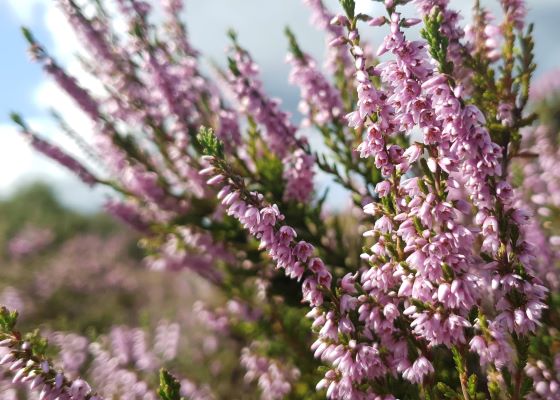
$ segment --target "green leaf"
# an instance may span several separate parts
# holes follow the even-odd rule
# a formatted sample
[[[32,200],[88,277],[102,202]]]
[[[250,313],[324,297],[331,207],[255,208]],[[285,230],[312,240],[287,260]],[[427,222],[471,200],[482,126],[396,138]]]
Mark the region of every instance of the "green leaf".
[[[449,386],[446,384],[442,382],[437,382],[436,387],[439,393],[443,395],[444,397],[449,399],[453,399],[458,397],[458,393]]]
[[[48,348],[48,340],[42,337],[38,329],[37,329],[30,333],[25,334],[25,341],[30,342],[32,351],[35,356],[46,356]]]
[[[13,330],[16,324],[18,316],[18,311],[11,311],[4,307],[0,308],[0,327],[3,333],[11,333]]]
[[[340,3],[344,10],[347,16],[350,20],[353,20],[355,16],[355,1],[353,0],[340,0]]]
[[[229,57],[228,58],[228,66],[230,70],[236,77],[240,75],[240,71],[239,70],[236,62],[233,58]]]
[[[29,28],[23,26],[20,28],[24,37],[29,44],[32,45],[36,44],[36,41],[32,33]]]
[[[9,115],[10,119],[21,128],[25,131],[29,130],[28,129],[27,125],[23,118],[20,114],[15,112],[11,112]]]
[[[160,373],[160,383],[158,391],[158,394],[162,400],[181,400],[180,391],[181,386],[177,379],[166,370],[161,368]]]
[[[449,280],[453,280],[455,276],[453,271],[450,266],[446,263],[442,263],[442,271],[445,279],[449,281]]]
[[[421,35],[428,43],[429,54],[438,62],[440,71],[443,73],[451,73],[453,69],[453,64],[447,61],[447,49],[449,42],[448,38],[442,34],[440,30],[443,19],[443,15],[439,9],[436,6],[429,15],[424,20],[425,27],[421,30]]]
[[[471,398],[476,398],[477,390],[476,392],[477,386],[477,377],[475,374],[471,374],[468,380],[467,385],[467,389],[468,393]]]
[[[451,350],[452,350],[453,355],[453,359],[457,370],[460,375],[465,373],[466,369],[464,364],[463,357],[460,352],[456,346],[452,346]]]
[[[496,400],[500,398],[501,392],[500,388],[497,382],[492,381],[488,383],[488,390],[490,395],[490,399],[492,400]]]
[[[221,141],[217,138],[211,128],[201,127],[197,136],[197,139],[203,151],[203,154],[212,156],[220,158],[223,158],[223,145]]]
[[[512,395],[514,391],[511,374],[508,369],[509,368],[502,368],[501,370],[504,381],[505,384],[509,394]]]
[[[285,33],[289,41],[290,51],[295,57],[301,60],[305,60],[305,56],[298,44],[295,36],[291,30],[287,26],[285,29]]]
[[[234,44],[237,44],[237,34],[235,30],[231,28],[227,30],[227,36],[231,39]]]

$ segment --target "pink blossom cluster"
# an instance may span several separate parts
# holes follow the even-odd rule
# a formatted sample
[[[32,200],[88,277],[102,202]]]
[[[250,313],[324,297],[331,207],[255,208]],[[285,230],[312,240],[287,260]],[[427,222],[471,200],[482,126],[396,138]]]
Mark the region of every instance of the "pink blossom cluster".
[[[39,252],[49,245],[53,241],[54,237],[53,233],[49,229],[45,229],[30,227],[25,228],[10,240],[8,244],[8,251],[11,256],[15,258],[22,258]]]
[[[421,178],[400,179],[425,150],[429,155],[427,165],[436,180],[457,170],[458,159],[450,150],[454,140],[437,119],[437,111],[451,113],[453,109],[437,109],[442,102],[451,107],[448,101],[442,99],[450,90],[440,86],[441,79],[433,76],[422,41],[408,42],[400,29],[401,23],[399,14],[393,14],[390,22],[392,31],[385,39],[377,54],[392,51],[396,60],[383,63],[373,69],[368,67],[356,31],[350,31],[348,38],[354,42],[352,52],[356,60],[357,71],[358,109],[347,117],[351,126],[362,127],[367,133],[359,149],[363,157],[373,157],[386,179],[376,186],[380,198],[391,198],[394,210],[375,202],[366,205],[363,211],[376,217],[374,229],[366,232],[365,236],[374,238],[376,243],[364,257],[373,266],[380,266],[363,273],[360,280],[364,289],[370,296],[358,300],[357,306],[369,336],[380,336],[380,345],[402,350],[393,352],[394,359],[389,363],[387,373],[393,370],[412,382],[421,382],[425,375],[433,374],[433,367],[420,351],[414,363],[410,364],[406,341],[395,342],[396,322],[402,319],[408,320],[417,340],[425,340],[428,346],[443,344],[449,346],[465,343],[465,329],[471,325],[465,317],[477,300],[476,279],[468,270],[473,258],[470,254],[473,241],[472,233],[459,223],[463,202],[446,201],[447,188],[460,185],[452,177],[445,181],[429,183]],[[406,150],[387,142],[400,131],[410,130],[417,124],[424,134],[423,144],[414,144]],[[372,74],[379,75],[387,85],[387,93],[375,88],[371,82]],[[412,20],[404,20],[406,26],[416,22]],[[369,117],[376,114],[376,120],[373,124]],[[343,17],[335,23],[346,23]],[[375,305],[367,304],[374,299]]]
[[[560,399],[560,376],[557,371],[560,369],[560,358],[557,354],[553,360],[553,366],[547,366],[546,363],[540,360],[529,362],[526,367],[526,373],[533,381],[533,386],[536,391],[527,398],[531,400],[544,399],[555,400]]]
[[[54,160],[71,171],[85,183],[90,186],[92,186],[97,183],[97,178],[80,162],[60,148],[49,143],[39,137],[29,130],[24,128],[23,133],[27,138],[33,148],[37,151]]]
[[[253,236],[259,240],[261,249],[266,249],[279,268],[284,270],[285,274],[293,279],[303,280],[302,288],[304,300],[312,306],[319,306],[324,302],[323,289],[330,289],[332,281],[332,276],[320,258],[312,257],[314,249],[312,245],[304,241],[296,242],[297,233],[291,226],[281,225],[285,218],[276,205],[264,205],[264,199],[262,194],[254,192],[242,192],[235,182],[228,177],[221,174],[219,169],[211,163],[217,161],[211,156],[205,156],[205,161],[211,165],[201,171],[201,175],[210,177],[207,182],[211,185],[221,184],[221,190],[216,195],[227,209],[227,213],[237,219]],[[307,277],[303,279],[307,272]]]
[[[282,159],[287,155],[289,147],[296,145],[296,127],[291,123],[289,114],[280,109],[280,103],[279,99],[269,99],[263,91],[262,82],[259,78],[259,69],[256,63],[253,61],[248,52],[236,46],[233,54],[236,70],[231,72],[229,78],[231,86],[236,96],[241,112],[253,117],[256,122],[264,127],[264,134],[267,139],[269,148]]]
[[[33,287],[33,298],[44,302],[64,287],[84,294],[97,292],[105,287],[119,288],[131,292],[139,288],[138,278],[130,275],[130,271],[134,269],[134,263],[125,256],[126,246],[129,240],[125,234],[116,234],[109,238],[105,238],[92,234],[84,234],[76,236],[65,242],[47,262],[44,270],[40,270],[29,279]],[[76,265],[80,265],[82,270],[79,274],[75,273]]]
[[[299,378],[299,370],[294,367],[290,367],[260,355],[251,347],[247,347],[242,350],[240,363],[246,370],[245,379],[250,382],[257,381],[262,394],[261,399],[266,400],[276,400],[285,398],[291,392],[293,383]]]
[[[536,102],[546,100],[558,96],[558,92],[560,88],[560,75],[557,70],[553,70],[545,73],[538,79],[533,83],[531,87],[530,96],[531,100]]]
[[[328,45],[333,41],[337,41],[344,33],[342,27],[333,25],[330,22],[335,16],[325,5],[322,0],[303,0],[304,4],[311,10],[311,23],[321,30],[325,32],[326,38],[325,40]],[[334,74],[341,74],[344,79],[349,81],[353,73],[353,64],[350,54],[343,48],[337,46],[327,46],[327,55],[325,63],[328,70]]]
[[[301,99],[297,109],[305,116],[304,125],[310,125],[313,120],[320,126],[330,123],[341,122],[342,105],[342,101],[338,92],[326,79],[324,75],[318,70],[315,62],[307,53],[300,56],[291,53],[287,56],[287,60],[292,66],[289,81],[300,88]]]
[[[365,233],[376,241],[366,259],[374,266],[378,265],[389,274],[383,280],[385,286],[371,285],[377,303],[393,290],[403,298],[387,297],[394,304],[381,302],[381,306],[392,307],[391,322],[398,318],[399,301],[404,301],[404,317],[411,319],[410,326],[416,338],[426,340],[428,346],[440,344],[454,346],[466,343],[466,328],[476,327],[486,332],[487,343],[476,335],[470,342],[471,348],[485,359],[504,366],[510,353],[506,339],[509,332],[524,334],[535,331],[540,324],[541,311],[545,306],[546,289],[535,276],[533,245],[524,241],[511,243],[511,256],[521,263],[529,278],[522,278],[513,272],[491,271],[501,263],[499,250],[509,238],[499,237],[497,212],[507,213],[520,230],[527,222],[526,214],[521,209],[513,209],[511,185],[503,181],[492,187],[490,182],[501,176],[500,149],[490,138],[484,127],[482,113],[473,106],[462,106],[460,89],[450,86],[449,78],[432,69],[423,42],[407,42],[400,28],[419,22],[412,20],[401,20],[399,14],[393,13],[390,20],[381,18],[371,22],[375,25],[390,24],[390,31],[377,53],[393,52],[394,59],[372,68],[367,67],[363,49],[359,46],[359,35],[343,16],[332,22],[349,26],[347,41],[356,60],[358,101],[357,110],[347,116],[350,125],[364,129],[367,133],[359,149],[363,157],[373,157],[386,180],[376,185],[380,198],[389,197],[391,208],[384,203],[370,203],[363,210],[377,218],[374,229]],[[483,250],[495,255],[497,261],[486,265],[471,253],[475,237],[472,230],[462,225],[461,214],[470,214],[471,208],[465,200],[453,197],[453,189],[461,186],[462,180],[478,212],[474,218],[484,236]],[[489,326],[471,325],[467,317],[473,306],[480,302],[480,290],[490,290],[490,284],[498,300],[496,321]],[[408,370],[406,351],[394,368],[411,382],[420,382],[434,370],[431,364],[419,354],[418,365],[426,366]],[[417,125],[424,133],[423,144],[414,144],[406,151],[391,143],[391,137],[403,131],[409,131]],[[427,152],[426,167],[429,171],[430,179],[419,177],[403,179],[412,164],[423,152]],[[455,30],[456,14],[443,8],[443,32]],[[371,79],[377,75],[386,83],[384,92],[373,86]],[[512,304],[508,292],[522,293],[524,300],[519,304]],[[426,14],[435,4],[421,3]],[[496,212],[494,202],[496,198],[499,205]]]
[[[151,268],[157,270],[164,270],[177,271],[185,268],[196,272],[201,276],[212,282],[219,282],[221,278],[220,274],[213,267],[217,260],[222,260],[225,262],[233,262],[233,257],[224,246],[214,243],[210,235],[206,233],[193,231],[187,227],[177,227],[176,232],[167,236],[166,240],[154,255],[146,257],[144,261]]]
[[[53,367],[48,360],[38,361],[32,355],[30,349],[30,343],[21,341],[16,338],[9,338],[2,340],[1,344],[2,352],[2,357],[0,361],[3,370],[13,373],[12,384],[20,384],[32,391],[39,393],[39,399],[44,400],[56,399],[73,400],[100,400],[104,398],[93,394],[91,388],[87,382],[81,379],[70,380],[60,372],[55,371]]]
[[[470,52],[475,56],[480,54],[485,55],[491,63],[499,60],[501,53],[501,46],[503,41],[502,32],[499,26],[494,25],[495,16],[487,10],[482,10],[473,16],[474,20],[472,24],[467,25],[465,28],[465,38],[467,39]]]
[[[287,200],[306,201],[313,192],[314,158],[303,151],[307,142],[305,138],[298,138],[296,134],[297,128],[291,123],[289,114],[281,110],[279,100],[268,98],[263,90],[262,83],[259,78],[259,69],[247,52],[236,44],[234,52],[235,69],[230,72],[230,84],[236,96],[237,101],[240,106],[239,111],[254,118],[255,122],[264,127],[264,131],[268,148],[289,166],[283,171],[286,187],[284,196]],[[325,109],[334,106],[330,103],[322,107]]]
[[[55,332],[49,335],[51,343],[60,348],[59,356],[54,360],[54,365],[64,370],[67,376],[76,378],[84,373],[89,377],[89,381],[107,398],[118,396],[124,399],[157,399],[156,393],[150,383],[145,378],[158,369],[166,362],[176,359],[180,332],[179,324],[161,321],[157,326],[153,336],[153,340],[149,340],[147,331],[137,328],[131,328],[124,326],[113,326],[108,335],[93,342],[84,337],[73,333]],[[192,398],[207,398],[208,392],[190,383],[190,391],[195,394],[199,389],[201,396]],[[185,385],[185,390],[189,390],[189,385]]]

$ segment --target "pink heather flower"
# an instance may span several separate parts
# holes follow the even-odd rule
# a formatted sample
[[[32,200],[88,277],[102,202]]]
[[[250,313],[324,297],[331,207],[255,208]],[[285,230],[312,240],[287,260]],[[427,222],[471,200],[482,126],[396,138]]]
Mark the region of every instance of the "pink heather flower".
[[[85,183],[92,187],[94,185],[99,181],[82,163],[57,146],[50,143],[42,139],[30,131],[25,129],[21,132],[30,142],[32,147],[36,150],[55,161],[75,174]]]
[[[475,25],[467,25],[465,28],[465,36],[468,41],[468,45],[472,53],[476,55],[478,54],[485,55],[489,61],[494,62],[500,58],[503,39],[502,28],[491,23],[496,19],[489,11],[482,9],[482,14],[474,17],[479,20],[475,20]]]
[[[100,119],[101,115],[99,109],[99,105],[91,96],[88,91],[80,86],[75,79],[66,73],[57,65],[53,59],[49,58],[46,58],[42,60],[46,72],[53,77],[56,82],[78,105],[91,119],[95,121]]]
[[[403,377],[413,383],[422,383],[425,377],[433,373],[434,369],[432,365],[426,358],[422,356],[414,361],[411,367],[407,368],[403,373]]]
[[[479,355],[481,364],[484,365],[494,365],[498,368],[508,366],[512,359],[514,353],[508,340],[500,330],[496,330],[492,324],[489,329],[490,339],[486,339],[482,336],[474,336],[471,340],[469,344],[471,351]]]
[[[283,176],[286,183],[286,187],[284,193],[284,198],[287,200],[292,200],[304,203],[308,201],[313,192],[314,187],[313,182],[314,173],[313,169],[314,165],[314,157],[310,154],[306,154],[304,150],[298,149],[284,159],[285,166]]]
[[[498,106],[498,110],[497,119],[501,121],[503,125],[508,127],[512,126],[513,122],[513,107],[511,104],[507,103],[502,103]]]
[[[554,355],[554,358],[550,364],[545,362],[542,360],[532,360],[525,366],[525,373],[533,380],[533,385],[534,393],[529,394],[528,398],[532,400],[548,399],[555,400],[560,399],[560,381],[558,377],[558,368],[560,365],[560,359],[558,355]]]
[[[538,102],[544,100],[548,98],[553,98],[559,94],[560,90],[560,74],[558,68],[544,73],[542,76],[537,79],[531,84],[530,93],[530,99],[534,102]]]
[[[229,79],[229,83],[237,98],[240,108],[240,112],[251,116],[258,123],[264,127],[264,132],[267,139],[267,144],[270,148],[278,157],[282,158],[286,156],[290,147],[296,145],[296,127],[291,123],[289,115],[280,109],[280,102],[276,99],[271,99],[266,96],[263,90],[262,83],[259,77],[259,71],[258,67],[247,52],[237,47],[234,52],[234,57],[239,75],[230,73]]]
[[[31,227],[25,228],[9,241],[8,246],[8,250],[11,256],[15,258],[22,258],[39,252],[49,245],[53,241],[54,237],[53,233],[49,228],[42,229]]]
[[[86,396],[90,394],[91,390],[91,388],[88,383],[83,380],[79,379],[73,382],[72,383],[70,389],[70,394],[74,399],[78,400],[85,399]]]
[[[146,231],[149,225],[146,219],[138,205],[131,201],[124,201],[110,200],[105,203],[104,208],[108,213],[139,231]]]
[[[524,0],[500,0],[503,9],[506,14],[506,21],[513,23],[514,27],[519,30],[523,30],[525,23],[525,19],[527,11]]]
[[[302,0],[311,10],[311,23],[321,30],[325,31],[326,37],[327,49],[326,66],[331,73],[335,73],[340,69],[342,69],[345,79],[350,80],[353,74],[353,63],[349,54],[346,48],[344,38],[344,25],[347,25],[349,21],[346,17],[333,14],[324,4],[323,0]]]
[[[304,54],[302,59],[290,53],[287,60],[292,66],[289,78],[289,82],[299,87],[301,100],[298,107],[300,112],[305,116],[304,124],[308,125],[314,122],[320,126],[330,123],[335,123],[340,121],[343,107],[339,92],[334,88],[330,84],[321,72],[317,69],[315,61],[308,55]]]
[[[392,231],[393,225],[391,220],[385,215],[382,216],[382,217],[378,219],[375,223],[374,228],[382,233],[388,233]]]

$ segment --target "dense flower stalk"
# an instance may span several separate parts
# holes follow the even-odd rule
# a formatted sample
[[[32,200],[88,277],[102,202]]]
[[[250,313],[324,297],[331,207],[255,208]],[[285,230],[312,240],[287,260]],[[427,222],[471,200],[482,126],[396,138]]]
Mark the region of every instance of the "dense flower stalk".
[[[236,45],[233,54],[235,65],[230,74],[229,82],[236,96],[241,112],[251,116],[256,122],[264,127],[267,140],[267,144],[274,153],[280,158],[286,157],[289,148],[297,145],[296,134],[296,127],[291,123],[289,115],[280,109],[280,104],[278,99],[269,99],[263,91],[262,82],[259,78],[259,69],[248,53]]]
[[[461,168],[462,176],[473,203],[478,210],[474,221],[481,226],[484,239],[482,249],[491,253],[495,258],[495,263],[488,265],[483,278],[491,280],[493,289],[500,300],[497,305],[499,313],[496,319],[504,330],[523,335],[535,330],[540,325],[541,311],[545,306],[546,290],[539,279],[535,277],[535,257],[533,245],[523,239],[523,230],[530,217],[527,212],[514,206],[514,195],[510,184],[506,181],[507,173],[507,152],[503,156],[500,146],[493,142],[487,129],[484,125],[485,120],[480,110],[473,106],[462,106],[459,102],[460,98],[454,94],[451,87],[444,87],[450,83],[447,77],[441,75],[432,80],[432,90],[438,90],[443,93],[442,106],[446,107],[450,99],[455,101],[459,106],[459,115],[446,121],[446,129],[458,136],[458,153],[464,160]],[[513,300],[514,293],[520,293],[525,299],[521,301]],[[504,226],[517,234],[504,234]],[[518,275],[519,268],[522,272],[523,278]]]
[[[287,200],[292,200],[300,202],[305,202],[309,200],[313,190],[313,179],[314,175],[313,170],[315,158],[301,149],[296,149],[293,154],[285,158],[286,165],[284,171],[283,177],[286,183],[284,198]]]
[[[8,332],[2,332],[3,338],[1,342],[2,354],[0,364],[5,371],[9,371],[13,374],[12,381],[15,384],[21,383],[31,390],[39,393],[39,399],[84,400],[101,400],[101,397],[93,393],[89,384],[81,379],[70,380],[61,372],[55,371],[50,360],[34,355],[31,342],[23,341],[19,335]],[[3,323],[15,324],[15,319],[11,322],[13,318],[5,308],[2,311]]]
[[[262,356],[255,352],[251,347],[243,348],[240,361],[241,365],[246,369],[245,379],[250,382],[257,381],[262,393],[261,400],[276,400],[285,398],[291,392],[293,382],[298,380],[299,372],[296,368],[291,368],[280,363]]]
[[[312,306],[320,306],[323,302],[323,289],[329,290],[332,282],[332,276],[320,258],[311,258],[314,250],[312,245],[304,241],[296,242],[297,233],[293,228],[282,224],[285,217],[281,213],[276,205],[265,205],[262,194],[244,191],[234,179],[223,175],[214,156],[206,156],[205,161],[212,164],[200,172],[204,175],[210,175],[209,184],[218,184],[222,186],[217,196],[226,207],[228,214],[239,220],[244,227],[254,236],[260,240],[260,249],[266,249],[279,268],[283,269],[287,275],[294,279],[300,280],[306,275],[303,281],[303,299]]]
[[[287,58],[288,63],[292,64],[289,81],[300,88],[301,100],[299,104],[299,110],[305,117],[304,124],[309,125],[312,121],[321,126],[326,124],[340,121],[342,111],[343,107],[340,95],[331,85],[316,67],[315,61],[308,55],[304,53],[298,54],[290,53]]]
[[[81,179],[85,183],[92,186],[99,182],[98,180],[82,163],[59,147],[48,142],[38,136],[33,132],[24,124],[20,122],[21,133],[30,143],[35,150],[45,155],[69,170]],[[13,118],[16,122],[21,121],[20,117],[14,114]]]
[[[340,299],[331,291],[332,275],[319,257],[313,257],[314,247],[305,241],[296,242],[296,232],[293,228],[282,223],[285,218],[276,205],[265,205],[262,194],[246,191],[236,177],[229,174],[227,165],[214,156],[205,156],[205,160],[211,165],[200,173],[210,177],[209,184],[218,184],[222,187],[217,196],[227,208],[228,214],[238,219],[246,229],[260,241],[260,248],[265,249],[276,263],[277,267],[283,269],[286,275],[293,279],[302,280],[303,300],[313,308],[307,316],[313,319],[313,326],[319,333],[318,338],[312,346],[315,356],[334,366],[327,374],[317,388],[328,388],[327,395],[333,398],[344,398],[350,394],[360,395],[361,391],[353,388],[353,381],[379,376],[380,371],[375,371],[380,362],[377,356],[367,361],[367,355],[378,355],[377,348],[351,341],[348,345],[341,343],[337,332],[348,334],[354,331],[348,314],[356,303],[351,294],[355,293],[351,286],[352,278],[347,276],[343,292],[349,293]],[[324,312],[324,302],[335,302],[336,308]],[[362,360],[366,363],[361,365]]]
[[[337,45],[333,46],[329,45],[334,41],[336,41],[342,36],[344,32],[342,28],[338,26],[331,25],[331,21],[335,16],[324,4],[322,0],[304,0],[304,3],[311,9],[311,22],[318,28],[326,32],[326,43],[328,47],[327,54],[326,65],[331,73],[342,72],[342,76],[346,79],[352,78],[353,68],[351,57],[346,48]]]

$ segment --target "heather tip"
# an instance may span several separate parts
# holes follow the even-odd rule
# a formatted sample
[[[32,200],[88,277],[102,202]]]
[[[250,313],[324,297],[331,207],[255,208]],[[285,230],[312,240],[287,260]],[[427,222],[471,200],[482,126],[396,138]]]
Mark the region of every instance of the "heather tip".
[[[215,136],[214,132],[211,128],[201,127],[197,136],[197,140],[202,149],[202,152],[204,155],[217,157],[219,158],[223,158],[223,143]]]
[[[296,58],[300,60],[304,60],[305,56],[298,44],[296,38],[294,34],[289,27],[285,27],[285,35],[287,36],[289,43],[290,51]]]
[[[34,45],[36,42],[35,38],[34,37],[29,28],[23,26],[19,29],[21,29],[22,34],[26,40],[30,45]]]
[[[9,114],[9,118],[16,124],[22,128],[22,129],[27,130],[27,126],[23,118],[20,114],[15,112],[12,112]]]
[[[231,28],[227,30],[227,36],[231,39],[234,44],[237,44],[237,32],[232,28]]]

